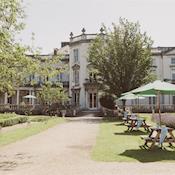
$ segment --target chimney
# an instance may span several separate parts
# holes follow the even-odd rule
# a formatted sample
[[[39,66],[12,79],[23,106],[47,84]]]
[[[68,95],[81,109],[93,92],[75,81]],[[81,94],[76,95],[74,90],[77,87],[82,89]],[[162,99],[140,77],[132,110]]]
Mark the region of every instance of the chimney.
[[[61,42],[61,48],[65,46],[69,45],[69,42]]]
[[[54,48],[54,55],[57,55],[58,53],[58,48]]]

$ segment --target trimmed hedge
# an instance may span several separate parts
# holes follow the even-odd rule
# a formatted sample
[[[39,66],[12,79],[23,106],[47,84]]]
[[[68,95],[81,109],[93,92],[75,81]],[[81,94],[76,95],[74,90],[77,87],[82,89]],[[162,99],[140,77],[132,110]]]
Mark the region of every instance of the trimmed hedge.
[[[20,123],[24,123],[28,121],[28,117],[24,116],[19,116],[15,117],[9,117],[5,118],[5,117],[2,119],[0,119],[0,125],[1,127],[12,126]]]
[[[15,114],[17,113],[2,113],[4,114],[0,114],[0,121],[1,119],[5,119],[17,117],[19,116]]]

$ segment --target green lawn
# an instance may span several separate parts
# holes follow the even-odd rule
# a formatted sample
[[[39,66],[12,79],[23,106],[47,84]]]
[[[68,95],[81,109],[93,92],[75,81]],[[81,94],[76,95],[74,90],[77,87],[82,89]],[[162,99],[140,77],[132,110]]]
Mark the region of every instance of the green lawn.
[[[41,122],[36,122],[28,124],[24,128],[20,128],[6,132],[2,133],[0,133],[0,146],[8,144],[28,137],[34,135],[43,131],[58,124],[63,123],[65,120],[62,118],[60,118],[56,117],[58,118],[51,118],[47,121]]]
[[[144,144],[143,140],[141,140],[140,136],[143,135],[147,135],[149,134],[142,129],[138,131],[127,132],[127,127],[123,125],[121,121],[119,122],[110,122],[104,121],[100,126],[100,131],[98,136],[97,137],[96,145],[93,149],[92,154],[92,158],[95,160],[100,161],[104,161],[111,162],[109,161],[124,162],[146,162],[167,161],[175,161],[175,149],[170,149],[172,148],[166,147],[169,145],[165,145],[167,150],[163,150],[159,148],[158,147],[152,150],[145,150],[140,148],[139,146]],[[153,124],[150,119],[150,116],[144,114],[143,117],[147,119],[146,122],[149,124]]]

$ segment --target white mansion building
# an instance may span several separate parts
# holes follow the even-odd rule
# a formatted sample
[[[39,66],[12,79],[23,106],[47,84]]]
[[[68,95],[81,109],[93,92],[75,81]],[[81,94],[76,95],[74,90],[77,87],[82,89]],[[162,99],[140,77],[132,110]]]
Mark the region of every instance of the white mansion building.
[[[71,31],[69,42],[61,42],[61,48],[57,49],[54,49],[54,53],[50,55],[40,55],[43,56],[51,56],[54,54],[60,53],[64,55],[63,62],[68,65],[69,69],[68,72],[62,74],[57,77],[59,81],[63,82],[63,85],[67,90],[71,99],[72,104],[79,105],[81,110],[85,109],[94,110],[100,108],[99,101],[99,94],[96,83],[93,79],[93,74],[89,73],[88,66],[88,49],[91,42],[98,34],[86,34],[85,29],[82,29],[82,33],[75,37]],[[163,80],[174,83],[175,81],[175,47],[157,47],[152,49],[152,71],[154,71],[158,79]],[[35,95],[34,87],[25,85],[16,89],[16,93],[14,96],[10,97],[6,94],[1,95],[0,100],[0,104],[6,104],[19,105],[23,100],[23,96],[28,94]],[[167,95],[166,96],[162,96],[161,103],[166,106],[171,106],[175,104],[175,96]],[[150,97],[140,102],[148,105],[155,104],[155,97]],[[33,104],[35,100],[31,100],[30,103]],[[135,104],[137,102],[133,101],[131,103]],[[99,32],[103,32],[102,30]]]

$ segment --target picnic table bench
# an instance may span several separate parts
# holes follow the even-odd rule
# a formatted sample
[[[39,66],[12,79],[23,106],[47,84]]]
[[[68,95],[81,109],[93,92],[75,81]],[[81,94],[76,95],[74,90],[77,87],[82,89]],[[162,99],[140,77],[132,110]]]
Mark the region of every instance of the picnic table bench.
[[[140,119],[136,118],[131,118],[131,116],[128,120],[128,122],[129,123],[125,124],[128,128],[128,131],[132,131],[133,129],[137,129],[141,127],[143,127],[145,131],[149,131],[150,125],[147,124],[145,120],[146,119],[141,119],[141,123],[142,122],[140,126],[138,126],[138,123]]]
[[[150,127],[151,131],[149,135],[149,136],[146,137],[142,136],[141,135],[141,140],[142,138],[145,142],[143,146],[148,148],[151,149],[157,144],[155,143],[159,143],[160,144],[161,129],[163,128],[159,127],[151,127],[151,129]],[[172,146],[172,143],[175,143],[175,138],[173,134],[173,130],[175,129],[167,127],[167,129],[168,133],[163,141],[163,143],[161,145],[162,148],[164,142],[169,143],[170,146]],[[147,144],[150,143],[150,146]]]
[[[125,114],[123,118],[121,119],[124,121],[124,125],[125,123],[129,123],[131,117],[132,118],[137,118],[137,115],[135,114]]]

